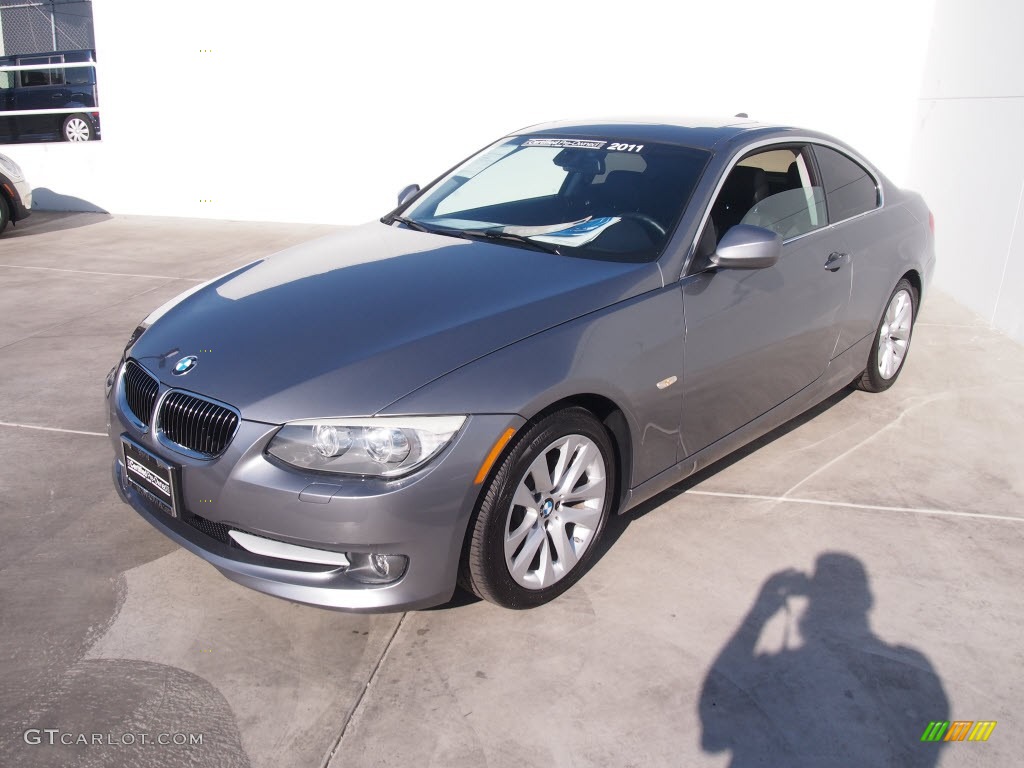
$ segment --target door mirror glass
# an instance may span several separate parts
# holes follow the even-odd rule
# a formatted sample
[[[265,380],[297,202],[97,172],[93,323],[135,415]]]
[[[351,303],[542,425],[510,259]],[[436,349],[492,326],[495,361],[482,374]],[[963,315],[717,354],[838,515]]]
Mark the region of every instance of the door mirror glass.
[[[739,224],[730,228],[721,239],[714,254],[710,260],[713,266],[724,269],[760,269],[772,266],[777,262],[782,252],[782,237],[776,233],[764,228],[745,224]]]
[[[417,184],[410,184],[401,190],[398,194],[398,205],[401,206],[413,197],[420,192],[421,187]]]

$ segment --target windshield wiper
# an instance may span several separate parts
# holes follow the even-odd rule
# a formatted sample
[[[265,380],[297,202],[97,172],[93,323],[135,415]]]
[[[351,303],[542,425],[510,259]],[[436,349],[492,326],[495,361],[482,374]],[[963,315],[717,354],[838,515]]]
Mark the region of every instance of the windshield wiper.
[[[450,236],[465,239],[474,239],[478,238],[495,241],[505,241],[527,246],[537,250],[558,255],[561,255],[558,246],[551,244],[535,241],[523,235],[497,230],[463,230],[454,228],[440,227],[432,228],[410,219],[398,215],[394,215],[387,218],[386,223],[391,224],[397,222],[417,231]]]
[[[424,232],[432,232],[434,231],[413,220],[398,215],[394,215],[389,218],[387,223],[391,224],[395,222],[401,223],[414,230]]]
[[[471,230],[466,233],[470,236],[479,237],[489,240],[504,241],[525,245],[534,249],[557,255],[562,255],[557,245],[536,241],[526,236],[518,234],[496,230]]]
[[[443,227],[428,227],[416,221],[400,216],[396,215],[390,217],[386,223],[390,224],[397,222],[417,231],[466,239],[471,239],[471,233],[467,233],[462,230]]]

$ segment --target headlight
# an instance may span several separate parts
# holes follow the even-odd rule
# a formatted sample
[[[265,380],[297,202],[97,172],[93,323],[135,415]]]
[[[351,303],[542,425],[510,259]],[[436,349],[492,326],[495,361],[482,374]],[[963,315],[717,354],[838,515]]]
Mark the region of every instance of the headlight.
[[[23,173],[20,167],[10,158],[0,153],[0,167],[9,177],[10,175],[12,181],[20,181],[24,179]]]
[[[435,456],[452,440],[465,422],[466,416],[433,416],[429,417],[382,417],[358,419],[315,419],[292,422],[284,425],[269,443],[267,453],[288,464],[303,469],[369,476],[390,477],[406,474],[422,466]]]

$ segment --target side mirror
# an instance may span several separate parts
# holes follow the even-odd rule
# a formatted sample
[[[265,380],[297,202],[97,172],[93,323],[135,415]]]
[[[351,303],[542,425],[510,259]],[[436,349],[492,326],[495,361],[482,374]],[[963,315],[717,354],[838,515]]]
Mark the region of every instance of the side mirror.
[[[418,184],[410,184],[401,190],[398,194],[398,205],[400,206],[419,193],[421,189]]]
[[[777,262],[782,252],[782,238],[772,231],[752,225],[738,224],[729,229],[723,237],[710,260],[714,266],[725,269],[760,269],[772,266]]]

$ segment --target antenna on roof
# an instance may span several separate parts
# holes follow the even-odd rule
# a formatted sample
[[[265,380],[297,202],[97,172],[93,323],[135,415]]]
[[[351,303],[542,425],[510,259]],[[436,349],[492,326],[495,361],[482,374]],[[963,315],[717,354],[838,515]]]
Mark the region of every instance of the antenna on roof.
[[[749,118],[749,115],[745,112],[740,112],[735,115],[735,117],[740,118]]]

